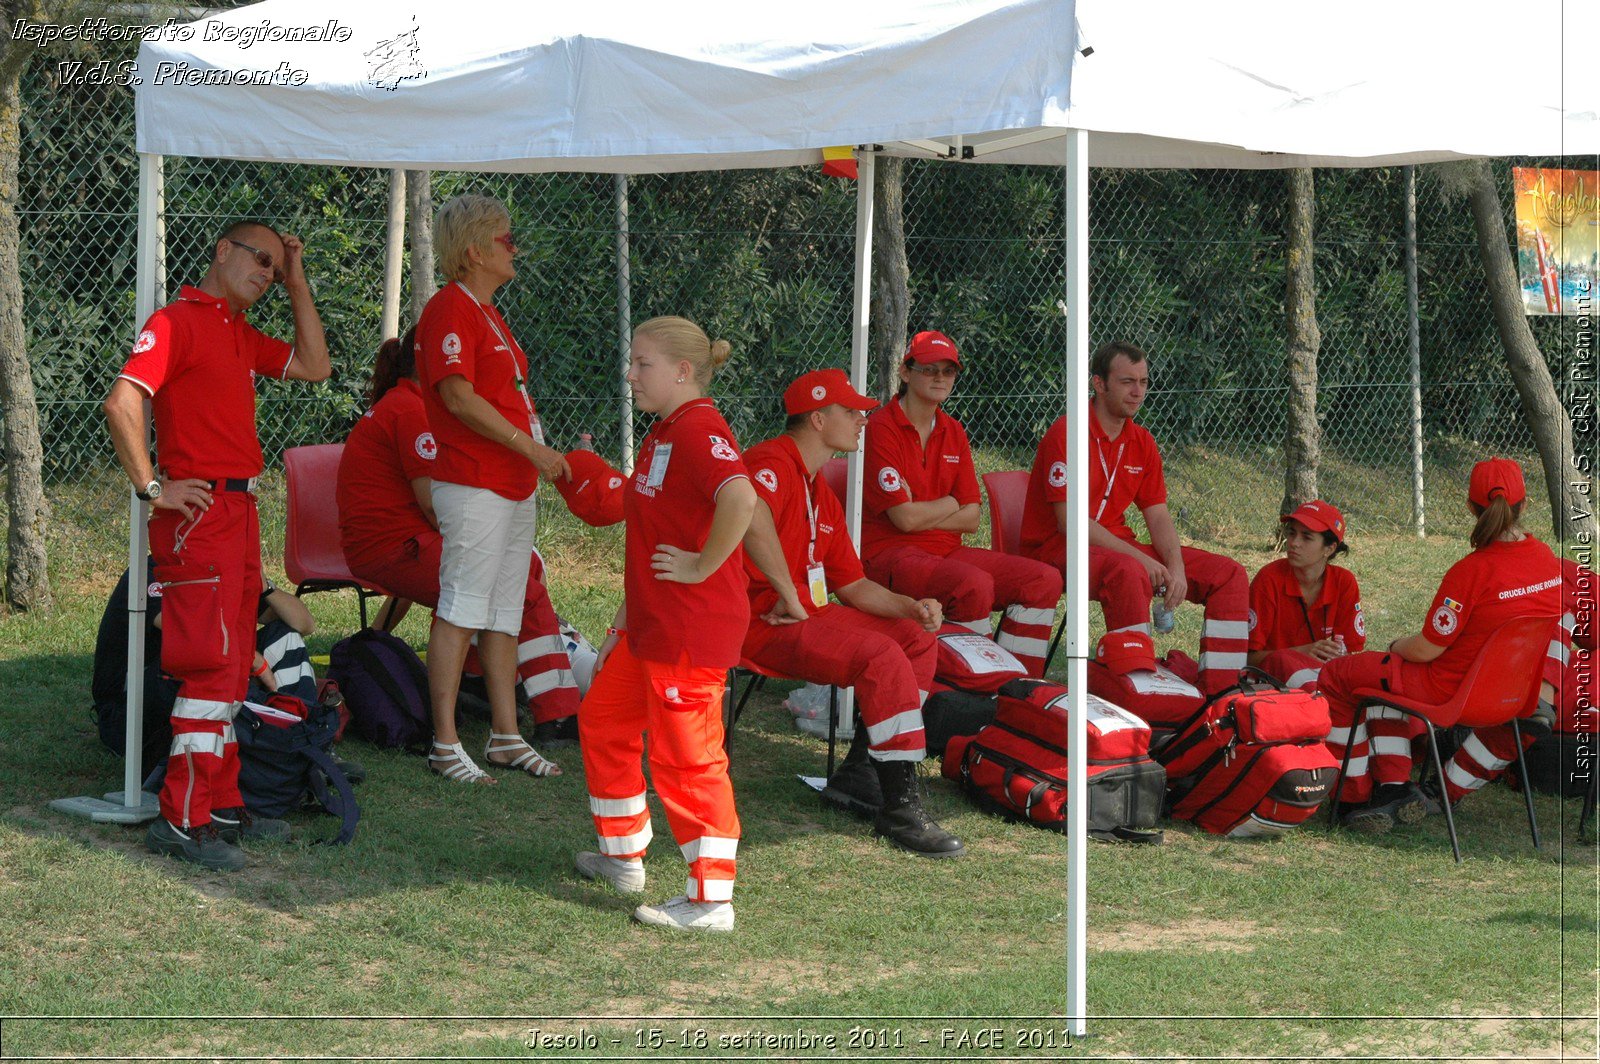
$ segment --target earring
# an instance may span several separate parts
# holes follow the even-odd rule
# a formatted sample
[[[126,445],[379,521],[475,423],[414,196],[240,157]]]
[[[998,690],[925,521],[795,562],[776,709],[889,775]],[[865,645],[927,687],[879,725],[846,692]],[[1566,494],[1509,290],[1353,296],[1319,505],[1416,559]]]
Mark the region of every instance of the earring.
[[[685,378],[681,376],[676,379],[676,383],[681,384],[685,382]]]

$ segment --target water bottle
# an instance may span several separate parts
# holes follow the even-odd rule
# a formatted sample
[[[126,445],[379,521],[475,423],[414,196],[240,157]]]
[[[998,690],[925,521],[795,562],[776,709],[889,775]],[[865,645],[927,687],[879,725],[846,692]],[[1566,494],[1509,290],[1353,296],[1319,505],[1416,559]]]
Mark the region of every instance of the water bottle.
[[[1162,586],[1155,589],[1155,596],[1151,611],[1154,630],[1158,633],[1165,634],[1174,630],[1176,623],[1175,610],[1167,608],[1164,603],[1166,588]]]
[[[595,451],[594,438],[592,434],[587,432],[581,432],[579,438],[579,443],[576,449],[593,452]]]

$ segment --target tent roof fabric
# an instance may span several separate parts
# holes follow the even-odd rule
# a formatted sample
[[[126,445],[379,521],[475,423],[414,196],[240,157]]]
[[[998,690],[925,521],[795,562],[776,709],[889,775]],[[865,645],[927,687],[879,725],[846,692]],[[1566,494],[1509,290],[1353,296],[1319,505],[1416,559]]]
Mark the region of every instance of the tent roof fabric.
[[[658,172],[816,164],[824,146],[881,144],[890,154],[967,156],[978,162],[1062,164],[1066,128],[1088,129],[1091,165],[1121,167],[1257,167],[1386,165],[1478,156],[1581,154],[1600,151],[1600,77],[1577,45],[1600,29],[1600,7],[1567,0],[1530,0],[1512,9],[1488,0],[1465,0],[1448,8],[1359,0],[1333,5],[1286,5],[1270,0],[1208,5],[1176,0],[1137,4],[1091,0],[816,0],[797,6],[714,0],[667,6],[651,0],[599,0],[575,5],[530,5],[518,0],[273,0],[204,19],[140,47],[136,95],[138,151],[155,154],[431,169]]]

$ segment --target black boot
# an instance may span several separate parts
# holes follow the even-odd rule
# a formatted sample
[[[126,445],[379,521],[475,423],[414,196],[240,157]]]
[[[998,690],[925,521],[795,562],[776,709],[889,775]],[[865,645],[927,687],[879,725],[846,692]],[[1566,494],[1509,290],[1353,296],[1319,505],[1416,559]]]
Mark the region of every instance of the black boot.
[[[869,743],[865,726],[858,720],[854,737],[844,759],[821,792],[822,798],[830,804],[865,818],[876,818],[883,806],[883,791],[869,757]]]
[[[964,853],[963,843],[945,830],[928,816],[921,806],[915,778],[916,766],[910,761],[873,761],[884,796],[883,808],[874,821],[873,834],[887,839],[894,844],[918,855],[933,858],[957,857]]]

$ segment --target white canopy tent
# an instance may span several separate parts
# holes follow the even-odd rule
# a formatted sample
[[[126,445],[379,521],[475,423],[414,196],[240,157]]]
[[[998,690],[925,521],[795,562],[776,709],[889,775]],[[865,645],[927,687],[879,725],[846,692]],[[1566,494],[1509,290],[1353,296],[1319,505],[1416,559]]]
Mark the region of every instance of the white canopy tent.
[[[853,356],[854,384],[866,385],[873,154],[1066,166],[1066,410],[1088,404],[1087,168],[1375,166],[1486,156],[1573,154],[1600,151],[1600,85],[1580,42],[1593,40],[1595,9],[1563,0],[1532,0],[1513,9],[1481,0],[1441,7],[1360,0],[1338,5],[1294,5],[1252,0],[1217,6],[1174,0],[1136,5],[1102,0],[819,0],[799,7],[716,0],[674,7],[637,0],[604,0],[557,10],[504,0],[355,0],[335,6],[309,0],[275,0],[204,20],[141,47],[136,107],[141,168],[138,318],[156,307],[161,157],[169,155],[415,169],[637,173],[818,164],[824,146],[860,145]],[[1070,490],[1067,579],[1072,829],[1069,834],[1068,1014],[1079,1034],[1085,1027],[1084,663],[1087,652],[1087,493]],[[130,675],[127,802],[137,804],[142,684]],[[139,574],[145,559],[142,504],[133,502],[129,566]],[[1069,485],[1087,484],[1086,450],[1070,450]],[[133,618],[129,667],[143,660],[141,618]],[[851,461],[851,513],[860,506],[859,457]],[[144,580],[130,580],[130,610],[142,613]]]

